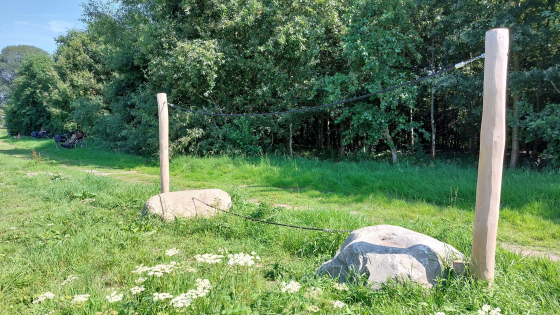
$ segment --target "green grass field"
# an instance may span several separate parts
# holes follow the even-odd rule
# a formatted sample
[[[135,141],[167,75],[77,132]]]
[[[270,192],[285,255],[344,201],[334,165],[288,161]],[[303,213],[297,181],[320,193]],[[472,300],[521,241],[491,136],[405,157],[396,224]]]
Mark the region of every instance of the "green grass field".
[[[0,137],[0,314],[143,314],[313,314],[437,314],[477,314],[485,304],[501,309],[501,314],[560,314],[560,263],[544,258],[523,257],[498,247],[496,277],[493,288],[458,276],[443,280],[436,288],[426,289],[410,283],[391,284],[379,291],[372,291],[362,284],[348,284],[348,290],[340,290],[335,281],[314,274],[322,262],[331,259],[347,235],[297,230],[259,224],[226,215],[196,220],[180,219],[171,224],[139,215],[144,202],[159,191],[158,160],[102,151],[94,147],[58,151],[50,139],[11,138],[1,129]],[[353,229],[378,224],[398,225],[438,238],[470,256],[476,185],[476,168],[457,164],[452,160],[439,160],[433,167],[405,160],[395,167],[382,161],[336,163],[306,159],[287,159],[279,157],[242,158],[221,157],[213,158],[178,157],[171,164],[171,190],[198,188],[219,188],[231,193],[234,203],[232,211],[284,223],[332,229]],[[537,172],[518,170],[504,173],[498,241],[534,249],[560,254],[560,177],[557,171]],[[153,302],[154,293],[168,293],[175,296],[200,288],[195,279],[208,279],[212,287],[204,296],[193,299],[188,307],[174,307],[171,298]],[[226,253],[253,253],[254,266],[229,265],[227,256],[215,265],[196,261],[195,255]],[[160,276],[133,273],[139,265],[173,270]],[[295,293],[282,292],[282,282],[296,281],[303,287]],[[90,294],[87,301],[75,304],[75,295]],[[46,292],[52,292],[55,297],[33,304]],[[144,291],[134,294],[129,289],[144,285]],[[177,254],[168,257],[166,250],[179,249]],[[71,276],[78,278],[62,285]],[[147,278],[141,285],[138,278]]]

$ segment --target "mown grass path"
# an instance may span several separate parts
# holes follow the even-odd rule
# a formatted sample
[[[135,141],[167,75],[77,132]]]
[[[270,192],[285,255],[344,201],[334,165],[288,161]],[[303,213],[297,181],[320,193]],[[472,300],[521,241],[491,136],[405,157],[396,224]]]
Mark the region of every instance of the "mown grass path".
[[[546,259],[526,258],[499,248],[497,258],[497,278],[492,290],[462,278],[446,279],[438,288],[427,290],[408,283],[390,286],[379,292],[372,292],[363,285],[349,285],[349,291],[336,289],[335,283],[314,273],[319,265],[332,257],[346,235],[293,230],[262,225],[223,215],[207,220],[179,220],[173,224],[139,216],[144,201],[159,191],[159,170],[155,161],[138,157],[86,148],[57,151],[51,140],[13,139],[0,133],[0,314],[44,314],[53,310],[58,314],[93,314],[111,309],[122,314],[172,314],[181,310],[166,302],[153,302],[152,293],[168,292],[175,296],[194,288],[196,278],[208,279],[214,287],[209,294],[183,310],[193,314],[275,314],[318,313],[395,314],[433,314],[440,311],[450,314],[475,314],[485,304],[501,308],[503,314],[560,314],[560,264]],[[381,162],[337,163],[301,159],[267,158],[207,158],[179,157],[171,163],[172,190],[192,188],[221,188],[233,195],[235,212],[278,222],[334,229],[352,229],[381,223],[398,225],[424,233],[449,243],[469,256],[477,171],[442,161],[434,167],[403,163],[395,167]],[[521,246],[542,248],[546,251],[558,253],[560,182],[556,173],[509,172],[505,172],[499,235],[500,241]],[[262,259],[253,267],[232,268],[226,264],[211,265],[197,262],[193,256],[208,253],[218,254],[226,248],[232,253],[255,251]],[[132,273],[138,265],[150,266],[169,264],[172,259],[182,266],[163,278],[147,277],[145,292],[135,295],[128,290],[137,285],[138,275]],[[281,281],[302,283],[302,290],[292,294],[281,293]],[[56,294],[55,299],[33,304],[46,291]],[[110,303],[106,297],[113,291],[124,295],[121,301]],[[84,304],[72,303],[74,295],[91,294]],[[178,248],[180,253],[172,257],[164,254],[170,248]],[[61,285],[70,275],[79,277],[70,284]],[[41,154],[40,162],[33,158],[31,149]],[[341,309],[334,307],[336,300],[348,305]],[[313,286],[322,288],[321,293],[310,291]]]

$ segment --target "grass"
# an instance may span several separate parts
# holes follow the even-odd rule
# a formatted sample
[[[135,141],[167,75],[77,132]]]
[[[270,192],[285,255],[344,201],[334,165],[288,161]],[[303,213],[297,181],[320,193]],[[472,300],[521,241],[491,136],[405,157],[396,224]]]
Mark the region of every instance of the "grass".
[[[316,306],[321,314],[436,314],[477,314],[484,304],[502,308],[502,314],[560,314],[560,263],[541,258],[524,257],[498,248],[495,284],[492,288],[459,276],[443,280],[435,289],[426,289],[410,283],[393,283],[378,291],[371,291],[365,285],[349,284],[349,291],[337,290],[336,281],[316,276],[315,270],[334,255],[346,235],[296,230],[259,224],[224,215],[198,220],[181,219],[171,224],[139,215],[144,201],[159,192],[157,161],[89,148],[57,151],[52,140],[18,139],[10,138],[0,131],[0,314],[45,314],[54,310],[56,314],[174,314],[177,310],[170,305],[170,300],[153,302],[153,292],[166,292],[176,296],[196,288],[195,279],[208,279],[213,287],[206,296],[195,299],[185,312],[192,314],[309,314]],[[261,158],[209,158],[179,157],[171,163],[172,190],[192,188],[222,188],[232,195],[235,212],[284,223],[335,229],[352,229],[377,224],[394,224],[427,234],[452,245],[466,254],[470,255],[477,169],[440,161],[433,167],[405,162],[395,167],[382,162],[336,163],[307,159]],[[500,241],[542,248],[558,254],[560,181],[557,173],[520,171],[505,171],[498,237]],[[194,255],[223,252],[225,248],[231,253],[255,253],[263,259],[252,266],[229,266],[226,258],[219,264],[207,264],[195,261]],[[174,271],[161,277],[133,274],[137,266],[169,265],[173,260],[178,263]],[[303,286],[297,293],[283,293],[281,282],[297,281]],[[134,296],[129,290],[140,276],[147,278],[143,293]],[[114,291],[124,295],[121,301],[110,304],[106,297]],[[48,290],[56,296],[37,304],[31,303]],[[73,295],[90,294],[86,303],[72,303]],[[180,249],[172,258],[164,253],[171,248]],[[79,278],[61,287],[70,274]],[[343,301],[347,306],[335,309],[333,301]],[[99,176],[83,170],[94,170],[113,176]],[[292,205],[288,209],[274,204]]]

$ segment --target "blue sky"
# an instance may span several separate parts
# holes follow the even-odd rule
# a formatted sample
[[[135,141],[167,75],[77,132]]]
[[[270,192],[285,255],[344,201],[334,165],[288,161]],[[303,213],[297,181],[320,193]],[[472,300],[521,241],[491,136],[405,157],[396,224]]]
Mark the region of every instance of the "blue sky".
[[[55,37],[65,34],[67,30],[72,28],[83,29],[84,25],[80,21],[82,9],[79,5],[87,0],[0,0],[0,50],[5,47],[11,45],[30,45],[38,47],[52,54],[56,49]]]

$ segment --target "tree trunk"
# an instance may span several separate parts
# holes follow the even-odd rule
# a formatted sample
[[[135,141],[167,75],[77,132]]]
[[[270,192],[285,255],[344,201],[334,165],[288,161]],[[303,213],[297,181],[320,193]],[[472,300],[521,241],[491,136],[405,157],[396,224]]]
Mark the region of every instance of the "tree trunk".
[[[411,134],[410,132],[411,139],[411,146],[413,153],[415,149],[414,129],[411,125]],[[413,110],[411,107],[410,112],[410,120],[412,126],[413,118]]]
[[[330,120],[327,116],[327,125],[326,140],[327,148],[331,148],[331,137],[330,132],[331,134],[330,127]]]
[[[293,158],[293,149],[292,145],[293,143],[293,139],[292,124],[290,124],[289,129],[289,147],[290,157]]]
[[[397,163],[397,151],[392,138],[389,131],[388,126],[384,131],[384,135],[389,146],[391,151],[392,159],[392,163],[395,164]]]
[[[435,161],[436,148],[435,150],[436,133],[436,129],[434,115],[434,95],[435,89],[436,88],[432,87],[431,96],[431,127],[432,131],[431,136],[431,159]]]
[[[436,131],[434,115],[434,98],[435,88],[436,87],[432,86],[431,97],[431,127],[432,131],[431,138],[431,159],[435,161],[435,141]],[[435,51],[434,43],[432,40],[431,61],[432,71],[436,72],[435,71],[434,55]]]
[[[345,147],[344,143],[343,128],[343,123],[341,122],[339,132],[340,136],[340,140],[339,153],[341,159],[344,155]]]
[[[320,115],[318,127],[318,148],[321,149],[323,148],[323,143],[324,139],[323,135],[324,131],[324,117],[321,115]]]
[[[518,108],[517,104],[519,101],[519,97],[518,93],[512,93],[512,115],[515,122],[512,127],[512,145],[511,152],[510,169],[516,169],[518,165],[519,151],[519,135],[518,112]],[[512,56],[513,61],[514,71],[519,71],[519,67],[520,61],[519,54],[513,51],[513,58]],[[506,149],[507,152],[507,146]]]
[[[530,156],[537,157],[539,156],[539,144],[540,140],[539,137],[535,137],[535,139],[533,142],[533,148]],[[536,113],[539,113],[541,110],[540,102],[539,100],[536,104]]]

